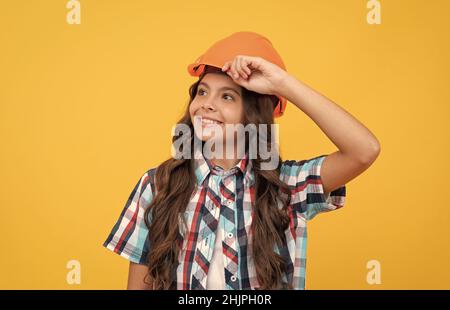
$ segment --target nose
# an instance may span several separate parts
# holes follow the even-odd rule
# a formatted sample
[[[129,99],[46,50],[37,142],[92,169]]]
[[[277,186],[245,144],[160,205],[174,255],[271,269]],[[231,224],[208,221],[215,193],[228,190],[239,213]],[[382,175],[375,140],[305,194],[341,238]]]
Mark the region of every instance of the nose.
[[[203,100],[202,104],[202,108],[210,111],[214,111],[216,110],[214,102],[214,99],[212,98],[208,98],[207,100]]]

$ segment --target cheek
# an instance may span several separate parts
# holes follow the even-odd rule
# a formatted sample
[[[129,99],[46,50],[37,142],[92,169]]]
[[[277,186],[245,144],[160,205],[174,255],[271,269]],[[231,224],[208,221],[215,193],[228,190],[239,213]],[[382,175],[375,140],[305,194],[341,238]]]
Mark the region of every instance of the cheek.
[[[222,111],[224,116],[227,120],[228,123],[235,123],[233,124],[241,123],[243,122],[244,116],[242,103],[238,103],[238,104],[228,107]]]
[[[198,110],[199,107],[198,100],[194,99],[190,104],[189,107],[189,111],[192,116],[194,114],[196,110]]]

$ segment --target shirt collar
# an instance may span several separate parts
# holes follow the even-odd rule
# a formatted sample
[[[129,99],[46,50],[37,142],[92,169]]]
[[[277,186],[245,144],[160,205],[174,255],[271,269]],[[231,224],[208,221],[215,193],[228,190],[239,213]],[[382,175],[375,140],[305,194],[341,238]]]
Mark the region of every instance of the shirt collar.
[[[254,181],[254,175],[252,167],[252,162],[248,156],[248,152],[246,152],[243,158],[235,165],[230,169],[226,171],[221,167],[212,163],[209,159],[205,158],[201,149],[196,148],[194,155],[194,161],[195,173],[198,185],[201,185],[207,176],[212,173],[225,176],[235,174],[241,171],[244,177],[244,184],[252,185]]]

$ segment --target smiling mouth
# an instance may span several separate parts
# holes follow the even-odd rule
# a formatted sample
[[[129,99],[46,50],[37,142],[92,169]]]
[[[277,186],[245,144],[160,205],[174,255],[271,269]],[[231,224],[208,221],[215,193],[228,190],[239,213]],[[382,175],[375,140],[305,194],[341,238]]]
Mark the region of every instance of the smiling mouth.
[[[202,126],[207,126],[220,125],[224,124],[222,122],[214,120],[208,118],[204,118],[200,116],[196,116],[196,119],[199,124],[200,122]]]

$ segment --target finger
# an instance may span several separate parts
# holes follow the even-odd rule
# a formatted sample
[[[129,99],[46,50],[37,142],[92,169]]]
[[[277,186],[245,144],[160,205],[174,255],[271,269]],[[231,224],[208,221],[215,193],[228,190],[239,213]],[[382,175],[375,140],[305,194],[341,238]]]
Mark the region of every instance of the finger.
[[[228,70],[229,68],[229,63],[231,62],[227,62],[223,65],[222,70],[223,72],[224,70],[224,72]]]
[[[231,78],[232,76],[232,71],[231,73],[232,65],[232,61],[227,61],[224,66],[223,69],[223,71],[229,75]]]
[[[247,75],[245,71],[244,72],[243,64],[243,60],[240,56],[238,59],[237,57],[237,68],[238,72],[240,75],[241,76],[245,79],[247,79]]]
[[[227,68],[226,72],[233,80],[233,74],[232,63],[229,63]]]
[[[236,58],[235,58],[231,66],[231,68],[232,78],[237,79],[238,79],[239,76],[236,65],[237,65],[237,63]]]
[[[249,60],[246,58],[242,60],[243,68],[248,76],[250,76],[252,71],[251,70],[249,67]]]

